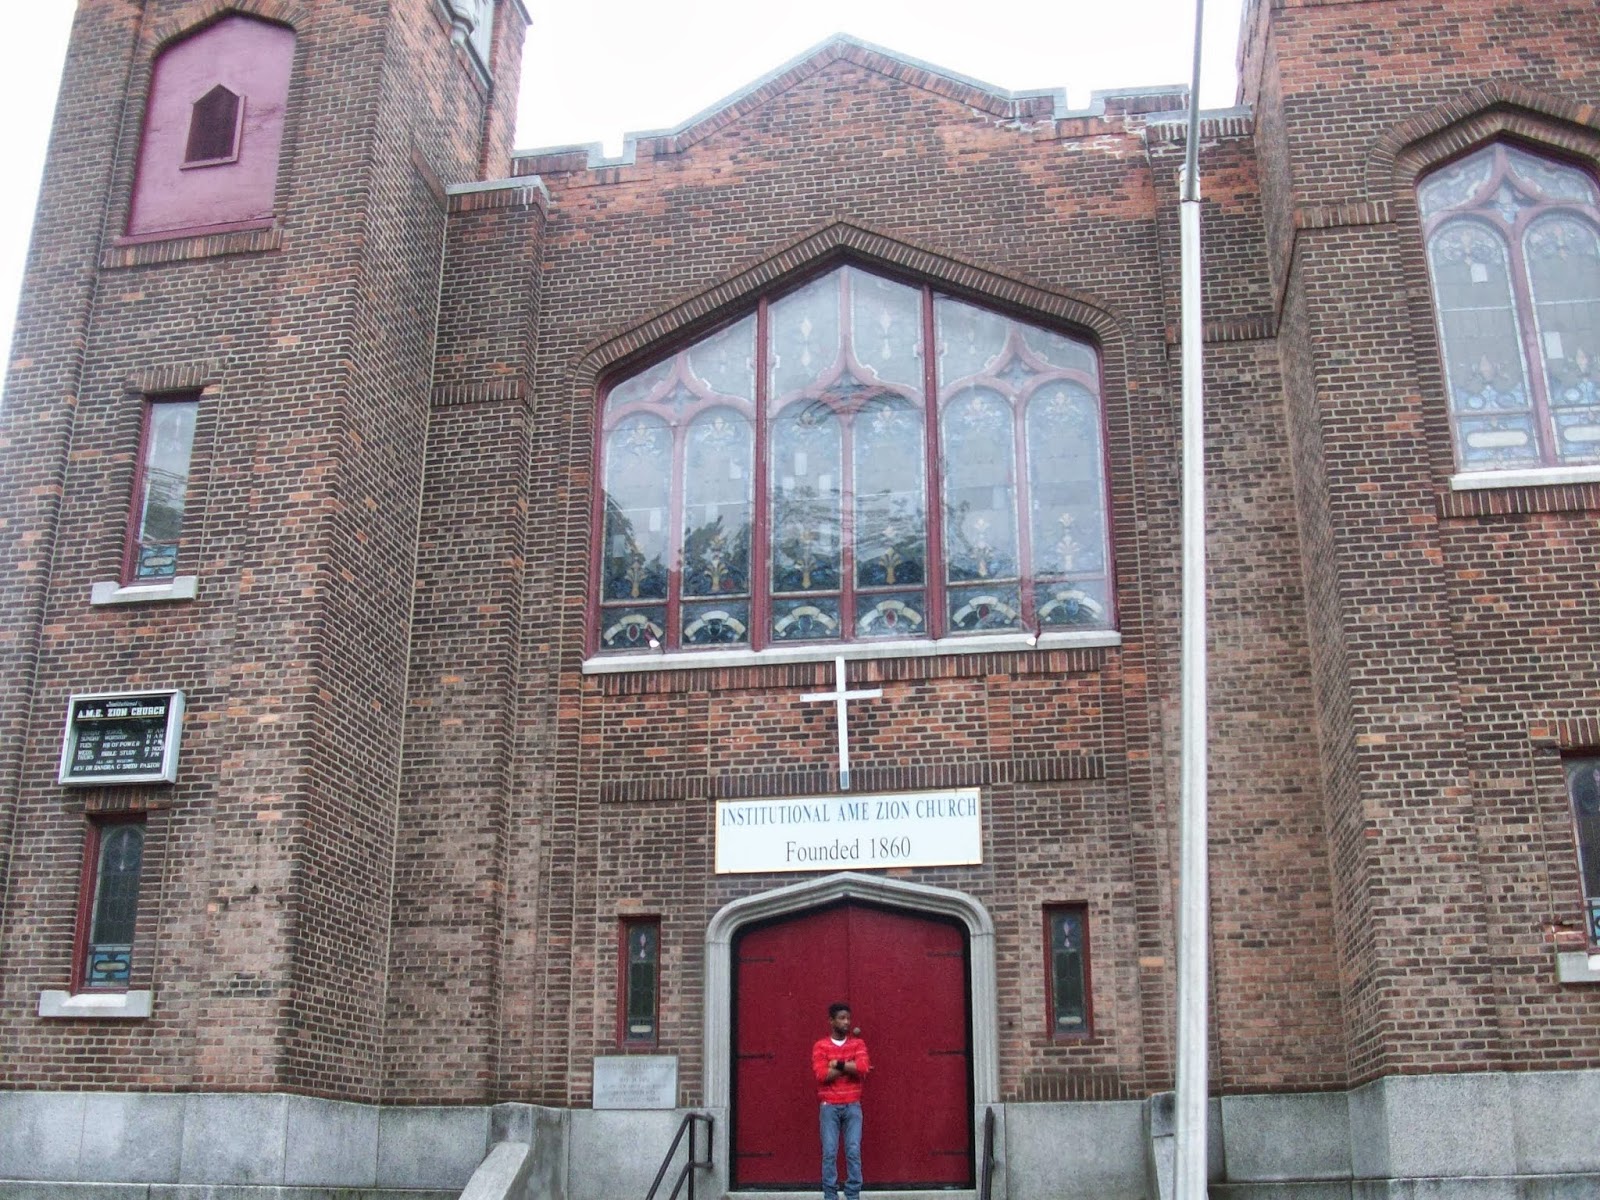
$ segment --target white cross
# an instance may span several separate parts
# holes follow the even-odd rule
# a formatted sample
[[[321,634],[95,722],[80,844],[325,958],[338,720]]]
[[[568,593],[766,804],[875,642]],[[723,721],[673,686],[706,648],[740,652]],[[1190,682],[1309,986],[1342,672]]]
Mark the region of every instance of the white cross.
[[[839,785],[841,790],[848,790],[850,786],[848,714],[847,705],[849,700],[881,697],[882,688],[847,690],[845,660],[842,655],[835,658],[836,684],[834,691],[802,694],[802,701],[833,700],[836,705],[839,745]]]

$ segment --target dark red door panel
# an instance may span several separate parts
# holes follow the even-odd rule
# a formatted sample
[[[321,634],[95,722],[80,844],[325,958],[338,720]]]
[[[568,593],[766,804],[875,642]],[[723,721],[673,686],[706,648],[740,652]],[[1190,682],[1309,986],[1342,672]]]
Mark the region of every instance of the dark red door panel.
[[[810,1047],[826,1030],[826,1007],[847,992],[847,912],[841,907],[746,931],[735,944],[734,1085],[736,1136],[733,1170],[738,1185],[801,1183],[820,1178],[818,1108],[810,1065]]]
[[[869,1046],[874,1068],[864,1096],[863,1156],[867,1186],[970,1186],[973,1179],[965,933],[957,923],[862,905],[844,904],[746,930],[735,944],[733,1175],[736,1186],[816,1186],[819,1175],[817,1104],[809,1066],[809,1046],[826,1032],[826,1007],[834,1000],[847,1000]]]

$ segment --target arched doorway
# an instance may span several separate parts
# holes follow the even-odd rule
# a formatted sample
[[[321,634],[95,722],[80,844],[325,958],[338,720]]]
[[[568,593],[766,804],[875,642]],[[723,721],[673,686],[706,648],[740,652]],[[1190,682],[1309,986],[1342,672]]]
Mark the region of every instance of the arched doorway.
[[[951,960],[965,969],[964,1011],[969,1019],[966,1053],[970,1113],[975,1117],[998,1100],[998,1052],[993,925],[984,907],[975,898],[957,891],[874,876],[842,873],[809,879],[731,902],[713,916],[706,933],[706,1105],[719,1115],[722,1162],[733,1163],[739,1146],[726,1132],[733,1122],[734,1056],[734,942],[745,929],[775,923],[775,919],[830,908],[844,902],[926,918],[942,918],[965,939],[965,957]],[[806,1062],[801,1064],[800,1093],[812,1104],[810,1122],[801,1140],[810,1162],[803,1182],[808,1189],[816,1186],[817,1155],[809,1149],[816,1144],[815,1113]],[[837,997],[830,995],[821,1000],[821,1015],[812,1014],[803,1043],[803,1055],[826,1026],[826,1004]],[[888,1182],[869,1160],[867,1168],[869,1186]],[[874,1029],[866,1029],[875,1056],[882,1056]],[[776,1184],[747,1184],[743,1186],[772,1187]]]
[[[810,1047],[825,1028],[827,1005],[834,1000],[847,1000],[869,1043],[873,1065],[866,1096],[863,1153],[874,1186],[968,1187],[973,1178],[967,931],[953,918],[847,901],[741,928],[734,945],[732,1180],[734,1186],[815,1186],[818,1174],[817,1105],[810,1070]]]

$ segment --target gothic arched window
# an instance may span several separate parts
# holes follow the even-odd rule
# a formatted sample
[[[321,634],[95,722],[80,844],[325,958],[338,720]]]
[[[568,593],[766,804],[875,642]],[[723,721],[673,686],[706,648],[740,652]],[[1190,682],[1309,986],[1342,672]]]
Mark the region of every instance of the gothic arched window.
[[[595,565],[601,582],[595,641],[599,651],[866,641],[1010,631],[1107,630],[1113,619],[1098,354],[1089,344],[930,290],[842,266],[786,294],[761,301],[755,312],[610,386],[602,404],[600,544]]]
[[[1442,351],[1457,464],[1463,472],[1510,470],[1600,463],[1600,189],[1585,170],[1503,143],[1491,143],[1427,177],[1417,190]]]

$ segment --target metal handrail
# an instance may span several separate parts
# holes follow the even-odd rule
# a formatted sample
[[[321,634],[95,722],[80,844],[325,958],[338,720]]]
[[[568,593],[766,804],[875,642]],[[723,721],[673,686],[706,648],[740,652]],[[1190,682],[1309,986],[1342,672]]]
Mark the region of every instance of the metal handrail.
[[[980,1181],[979,1200],[992,1200],[992,1183],[995,1166],[994,1152],[996,1131],[996,1119],[993,1107],[988,1107],[985,1111],[983,1145],[983,1161]]]
[[[713,1117],[709,1114],[689,1111],[683,1118],[645,1199],[654,1200],[687,1130],[689,1137],[688,1156],[676,1179],[668,1200],[676,1200],[687,1178],[688,1188],[686,1200],[695,1200],[694,1171],[713,1167]],[[696,1154],[696,1129],[702,1121],[706,1128],[705,1158],[701,1161]]]

